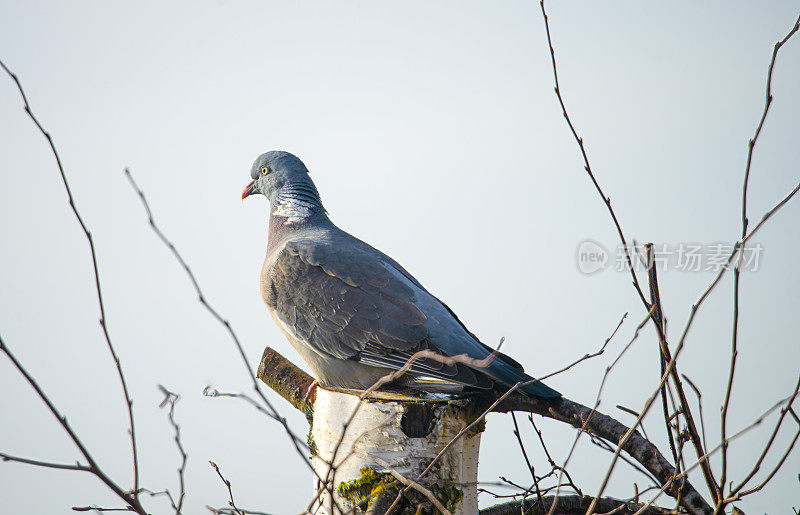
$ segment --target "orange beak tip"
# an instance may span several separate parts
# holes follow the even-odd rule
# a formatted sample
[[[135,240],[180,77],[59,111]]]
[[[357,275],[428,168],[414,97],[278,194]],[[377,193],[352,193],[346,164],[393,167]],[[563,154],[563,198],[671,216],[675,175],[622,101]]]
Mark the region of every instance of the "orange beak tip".
[[[255,180],[252,180],[246,187],[243,191],[241,196],[242,200],[243,200],[252,194],[253,194],[255,187]]]

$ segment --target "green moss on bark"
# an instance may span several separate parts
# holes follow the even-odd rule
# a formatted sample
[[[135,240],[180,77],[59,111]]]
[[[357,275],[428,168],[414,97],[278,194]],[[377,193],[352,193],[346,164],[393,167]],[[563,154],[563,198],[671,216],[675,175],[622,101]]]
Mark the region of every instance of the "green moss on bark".
[[[366,511],[370,502],[389,489],[393,498],[402,486],[388,473],[376,471],[370,468],[365,467],[360,470],[361,477],[351,481],[338,483],[337,492],[340,497],[359,507],[362,511]],[[413,515],[417,513],[431,514],[438,513],[426,497],[415,490],[411,489],[406,493],[394,513]],[[463,498],[463,490],[449,484],[436,484],[431,489],[434,495],[449,511],[454,512]]]
[[[339,496],[360,507],[365,510],[368,502],[373,498],[377,496],[389,485],[395,481],[391,474],[376,471],[367,467],[362,467],[360,471],[361,476],[354,480],[347,482],[341,482],[337,487],[337,492]]]

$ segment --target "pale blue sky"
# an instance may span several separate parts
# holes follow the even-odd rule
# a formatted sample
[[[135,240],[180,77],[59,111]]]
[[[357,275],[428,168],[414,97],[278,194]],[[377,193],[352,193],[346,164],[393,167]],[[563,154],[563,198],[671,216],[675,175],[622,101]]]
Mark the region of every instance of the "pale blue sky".
[[[127,165],[145,190],[162,229],[177,243],[215,306],[233,323],[254,365],[268,344],[299,364],[299,358],[268,317],[256,287],[266,241],[266,202],[238,200],[253,159],[269,149],[289,149],[306,162],[334,222],[396,258],[489,345],[506,336],[506,350],[536,376],[547,373],[600,346],[626,310],[631,314],[606,354],[548,382],[578,402],[591,403],[603,373],[645,314],[627,275],[608,270],[587,277],[576,269],[575,249],[587,237],[613,250],[618,240],[604,206],[590,184],[556,101],[541,14],[536,2],[313,2],[300,5],[274,2],[0,2],[0,56],[22,79],[33,108],[55,139],[81,210],[96,239],[110,329],[134,395],[144,486],[176,489],[177,454],[155,384],[162,383],[183,395],[176,412],[189,453],[187,514],[226,503],[226,492],[207,460],[220,464],[242,506],[279,513],[298,511],[308,502],[312,481],[278,426],[237,402],[200,396],[206,383],[226,391],[248,390],[247,378],[225,331],[200,308],[185,276],[146,224],[144,213],[121,172]],[[740,231],[740,192],[747,146],[763,107],[766,70],[773,45],[798,17],[796,1],[647,4],[639,2],[554,2],[548,8],[565,99],[602,183],[630,239],[665,243],[734,241]],[[68,207],[58,173],[45,142],[26,117],[13,83],[0,78],[0,335],[36,376],[113,477],[125,485],[130,481],[125,415],[113,367],[99,331],[88,249]],[[741,347],[730,426],[740,428],[792,388],[800,366],[798,201],[788,205],[755,239],[764,246],[760,270],[742,276]],[[753,162],[748,212],[754,222],[800,179],[800,40],[783,49],[773,83],[775,99]],[[700,311],[679,367],[703,389],[708,437],[716,442],[730,345],[732,284],[728,276]],[[79,456],[7,360],[0,359],[0,450],[34,458],[71,462]],[[0,508],[7,513],[69,513],[73,505],[117,505],[96,479],[80,475],[0,462]],[[657,343],[648,328],[606,385],[601,409],[629,423],[616,404],[639,410],[657,381]],[[490,416],[482,450],[480,480],[496,481],[499,475],[524,483],[528,476],[507,416]],[[674,339],[712,274],[669,271],[661,274],[661,295]],[[795,454],[758,500],[741,502],[745,512],[786,513],[800,504],[800,454]],[[595,492],[609,457],[584,441],[569,471],[586,492]],[[556,460],[564,458],[575,433],[559,424],[543,420],[541,426]],[[741,475],[766,435],[757,430],[733,445],[732,466]],[[607,493],[627,497],[644,478],[620,466]],[[523,434],[535,465],[547,467],[534,433],[526,427]],[[306,432],[304,418],[273,395],[297,433]],[[648,434],[663,444],[663,425],[656,410],[646,421]]]

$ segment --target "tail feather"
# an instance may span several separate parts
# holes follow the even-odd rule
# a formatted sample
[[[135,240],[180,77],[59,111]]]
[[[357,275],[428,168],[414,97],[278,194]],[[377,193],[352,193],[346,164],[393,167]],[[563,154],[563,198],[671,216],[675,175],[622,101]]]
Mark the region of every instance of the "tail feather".
[[[533,383],[520,388],[525,393],[538,398],[546,400],[556,400],[562,397],[561,393],[553,389],[541,382],[537,381]]]
[[[510,365],[503,361],[498,360],[494,360],[491,365],[484,370],[485,373],[497,381],[508,387],[512,387],[517,383],[530,381],[535,379],[520,370]],[[523,393],[544,400],[556,400],[562,397],[561,393],[551,388],[539,381],[537,381],[518,388]]]

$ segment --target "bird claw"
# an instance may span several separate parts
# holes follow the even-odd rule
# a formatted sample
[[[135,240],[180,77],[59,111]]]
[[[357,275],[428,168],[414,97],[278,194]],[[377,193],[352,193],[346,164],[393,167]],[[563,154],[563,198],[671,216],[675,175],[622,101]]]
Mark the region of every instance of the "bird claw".
[[[316,388],[319,383],[315,378],[309,386],[305,394],[303,399],[305,403],[312,404],[314,403],[316,395]]]

